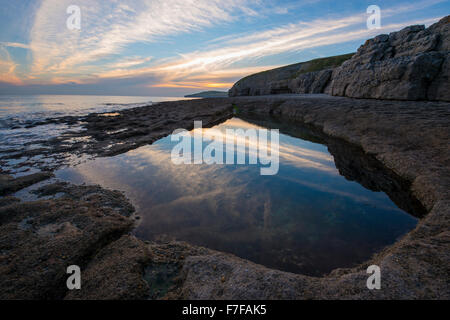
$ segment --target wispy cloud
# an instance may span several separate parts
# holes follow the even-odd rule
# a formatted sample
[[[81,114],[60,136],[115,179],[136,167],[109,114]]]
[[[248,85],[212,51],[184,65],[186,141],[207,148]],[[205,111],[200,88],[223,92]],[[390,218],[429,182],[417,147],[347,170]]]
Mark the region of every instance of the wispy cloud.
[[[17,85],[22,84],[22,82],[16,74],[16,69],[18,65],[12,60],[10,55],[9,53],[4,47],[0,46],[0,69],[1,81],[6,82]]]
[[[173,0],[157,1],[102,1],[82,0],[78,1],[82,14],[82,25],[80,31],[72,31],[65,28],[67,16],[65,9],[73,2],[69,0],[44,0],[36,15],[36,20],[31,32],[31,40],[30,47],[33,53],[34,61],[32,71],[36,73],[49,72],[64,73],[81,64],[90,63],[113,54],[117,53],[131,43],[156,41],[160,37],[195,31],[223,22],[232,21],[238,12],[245,12],[247,0],[232,0],[228,1],[212,0],[191,0],[177,1]]]
[[[7,47],[18,48],[29,49],[29,45],[21,43],[11,42],[0,42],[0,45],[3,46]]]
[[[125,58],[115,62],[107,65],[108,68],[115,69],[125,69],[143,65],[147,63],[153,59],[150,57],[145,58],[139,57],[128,57],[130,58]]]

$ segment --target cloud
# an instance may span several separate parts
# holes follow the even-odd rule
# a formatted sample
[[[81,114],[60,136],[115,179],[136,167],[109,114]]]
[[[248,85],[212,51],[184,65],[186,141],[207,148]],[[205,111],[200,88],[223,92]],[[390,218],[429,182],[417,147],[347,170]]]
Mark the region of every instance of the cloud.
[[[207,81],[205,82],[188,82],[178,81],[174,81],[172,82],[152,84],[148,86],[151,88],[180,88],[199,89],[210,88],[223,89],[227,89],[231,87],[234,83],[235,82],[227,82],[215,83]]]
[[[178,1],[174,0],[156,1],[103,1],[81,0],[76,4],[81,7],[81,30],[71,31],[65,27],[67,18],[66,9],[72,2],[71,0],[44,0],[36,15],[35,22],[31,32],[31,40],[30,47],[33,53],[34,62],[31,70],[37,74],[45,72],[58,73],[64,73],[80,65],[93,62],[110,55],[116,54],[130,44],[138,42],[147,42],[156,41],[162,37],[182,33],[188,33],[235,19],[239,12],[245,13],[246,4],[251,0],[231,0],[227,1],[213,0],[188,0]]]
[[[21,43],[9,42],[0,42],[0,45],[7,47],[18,48],[29,49],[29,45]]]
[[[0,81],[13,84],[18,85],[22,84],[22,82],[16,74],[16,69],[18,65],[12,60],[10,55],[9,53],[4,47],[0,46],[0,71],[1,79]]]
[[[155,69],[148,72],[152,73],[153,71],[154,76],[160,80],[164,79],[164,82],[150,85],[150,87],[192,88],[197,89],[213,88],[228,89],[234,84],[235,80],[246,74],[251,74],[261,72],[268,69],[279,67],[274,65],[270,66],[264,65],[266,66],[246,67],[230,69],[210,70],[207,72],[200,73],[188,72],[184,74],[165,72],[164,69]]]
[[[128,58],[122,59],[113,63],[107,65],[108,68],[115,69],[127,69],[127,68],[139,66],[145,64],[153,59],[150,57],[145,58],[141,57],[130,57]]]

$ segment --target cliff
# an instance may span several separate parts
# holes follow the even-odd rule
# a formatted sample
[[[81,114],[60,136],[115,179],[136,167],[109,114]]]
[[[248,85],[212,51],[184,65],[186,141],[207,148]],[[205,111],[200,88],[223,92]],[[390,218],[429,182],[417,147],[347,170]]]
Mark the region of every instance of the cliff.
[[[240,80],[229,90],[229,97],[238,96],[250,96],[276,94],[289,93],[321,93],[324,89],[325,85],[329,82],[333,68],[337,67],[350,58],[354,54],[343,55],[318,59],[286,66],[271,70],[265,71],[252,75],[246,77]]]
[[[350,59],[343,59],[334,65],[334,69],[330,69],[330,65],[325,65],[314,70],[305,70],[305,65],[311,64],[315,60],[268,71],[247,77],[237,82],[229,92],[229,96],[287,93],[327,93],[332,95],[356,98],[390,99],[395,100],[425,100],[450,101],[449,75],[450,65],[450,30],[450,15],[428,28],[422,25],[410,26],[400,31],[389,34],[383,34],[366,41]],[[338,57],[327,58],[338,62]]]

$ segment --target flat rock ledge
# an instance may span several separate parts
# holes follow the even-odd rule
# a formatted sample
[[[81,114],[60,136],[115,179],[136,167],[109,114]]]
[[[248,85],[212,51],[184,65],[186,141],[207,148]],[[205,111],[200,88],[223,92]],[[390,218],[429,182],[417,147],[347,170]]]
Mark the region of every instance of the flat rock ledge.
[[[274,116],[292,126],[312,125],[329,136],[341,139],[361,148],[409,183],[411,192],[425,208],[428,213],[421,219],[415,229],[362,265],[352,268],[335,270],[326,276],[317,278],[270,269],[232,255],[180,242],[144,242],[129,234],[134,225],[133,208],[121,192],[105,190],[97,186],[75,186],[64,183],[54,183],[40,188],[36,193],[54,199],[24,202],[11,196],[0,197],[0,299],[450,299],[450,196],[450,151],[448,147],[450,131],[450,104],[443,102],[411,102],[366,100],[321,96],[280,96],[202,99],[203,115],[219,110],[229,110],[229,114],[220,113],[221,117],[233,117],[232,110],[238,110],[243,115],[256,114],[262,117]],[[73,291],[66,290],[66,267],[74,263],[82,268],[82,289]],[[373,264],[381,266],[381,290],[368,290],[366,268]],[[181,101],[173,104],[187,110],[197,101]],[[145,107],[139,111],[142,121],[147,121]],[[14,179],[5,176],[0,182],[6,181],[10,187]]]

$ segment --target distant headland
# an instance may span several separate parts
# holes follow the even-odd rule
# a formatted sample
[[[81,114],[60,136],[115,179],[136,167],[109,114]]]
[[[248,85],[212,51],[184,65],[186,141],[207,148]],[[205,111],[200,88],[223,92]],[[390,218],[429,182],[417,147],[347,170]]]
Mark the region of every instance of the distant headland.
[[[205,92],[201,92],[189,95],[185,95],[184,97],[189,98],[207,98],[224,97],[228,97],[228,92],[216,91],[203,91]]]

